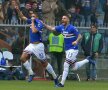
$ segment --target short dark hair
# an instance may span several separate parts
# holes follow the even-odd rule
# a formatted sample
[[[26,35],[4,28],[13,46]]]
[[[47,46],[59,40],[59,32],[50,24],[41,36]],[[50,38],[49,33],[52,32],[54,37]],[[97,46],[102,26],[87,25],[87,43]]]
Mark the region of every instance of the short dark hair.
[[[32,14],[33,13],[34,14],[38,17],[38,14],[32,9],[29,10],[29,15]],[[32,13],[31,13],[31,12],[32,12]]]
[[[94,26],[97,30],[98,26],[97,24],[96,24],[91,24],[90,27]]]
[[[29,11],[29,15],[30,14],[34,13],[34,12],[31,8]],[[31,12],[32,12],[33,13],[31,13]]]
[[[68,17],[70,20],[70,15],[66,14],[64,15],[62,15]]]
[[[30,9],[29,12],[30,15],[31,13],[31,12],[35,14],[37,14],[37,12],[36,12],[32,9]]]

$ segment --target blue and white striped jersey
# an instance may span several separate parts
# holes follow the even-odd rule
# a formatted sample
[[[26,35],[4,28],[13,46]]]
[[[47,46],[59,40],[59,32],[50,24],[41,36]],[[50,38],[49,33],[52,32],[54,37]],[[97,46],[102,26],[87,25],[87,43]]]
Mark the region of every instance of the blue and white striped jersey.
[[[65,49],[65,50],[74,49],[78,49],[78,44],[76,45],[72,45],[72,41],[73,42],[78,38],[79,32],[77,29],[77,28],[70,24],[69,25],[65,27],[65,26],[61,24],[61,25],[55,27],[56,31],[62,33],[64,37]]]
[[[33,20],[35,21],[35,26],[38,31],[39,32],[33,33],[32,34],[32,30],[30,26],[30,33],[29,31],[30,35],[30,43],[36,42],[40,41],[38,42],[42,42],[42,37],[41,37],[43,26],[42,22],[38,19]],[[30,24],[31,24],[31,19],[27,19],[27,23]]]

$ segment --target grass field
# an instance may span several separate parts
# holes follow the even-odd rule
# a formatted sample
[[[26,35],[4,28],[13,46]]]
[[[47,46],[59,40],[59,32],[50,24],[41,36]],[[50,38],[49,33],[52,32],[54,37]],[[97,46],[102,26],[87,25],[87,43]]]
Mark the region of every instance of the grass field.
[[[0,90],[108,90],[108,81],[88,81],[90,82],[83,81],[79,82],[75,81],[66,81],[65,85],[66,86],[62,88],[58,87],[60,88],[54,87],[54,85],[53,81],[33,81],[30,83],[29,83],[26,81],[0,81]]]

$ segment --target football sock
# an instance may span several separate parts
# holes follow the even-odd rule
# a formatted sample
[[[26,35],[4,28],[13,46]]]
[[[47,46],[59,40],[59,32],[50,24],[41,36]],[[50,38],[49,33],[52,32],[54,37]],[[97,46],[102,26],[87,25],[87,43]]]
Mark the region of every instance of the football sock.
[[[75,63],[72,69],[75,70],[76,70],[85,64],[89,62],[89,60],[85,59],[81,61]]]
[[[49,62],[46,68],[47,71],[51,74],[54,79],[58,78],[57,77],[51,65],[50,66]]]
[[[66,62],[64,62],[64,69],[62,77],[61,84],[64,85],[66,79],[69,71],[69,64]]]
[[[24,66],[27,71],[28,71],[29,75],[33,75],[34,74],[30,64],[27,60],[25,63],[23,63]]]

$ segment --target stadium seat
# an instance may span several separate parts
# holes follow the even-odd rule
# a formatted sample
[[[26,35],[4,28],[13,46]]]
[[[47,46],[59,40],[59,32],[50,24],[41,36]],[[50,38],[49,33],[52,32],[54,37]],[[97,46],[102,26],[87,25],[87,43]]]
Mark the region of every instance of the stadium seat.
[[[6,61],[6,65],[9,66],[11,65],[10,61],[11,63],[13,59],[13,54],[9,51],[3,51],[3,56]]]
[[[13,54],[9,51],[3,51],[3,55],[6,60],[13,60]]]

